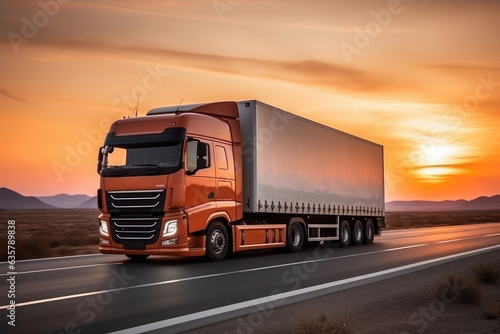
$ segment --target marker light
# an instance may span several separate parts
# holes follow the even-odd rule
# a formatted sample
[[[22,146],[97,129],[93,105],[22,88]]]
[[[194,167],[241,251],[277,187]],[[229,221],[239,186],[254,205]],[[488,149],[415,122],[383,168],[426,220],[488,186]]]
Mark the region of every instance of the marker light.
[[[178,236],[177,238],[166,240],[164,240],[161,244],[162,246],[177,245],[179,241],[179,240]]]

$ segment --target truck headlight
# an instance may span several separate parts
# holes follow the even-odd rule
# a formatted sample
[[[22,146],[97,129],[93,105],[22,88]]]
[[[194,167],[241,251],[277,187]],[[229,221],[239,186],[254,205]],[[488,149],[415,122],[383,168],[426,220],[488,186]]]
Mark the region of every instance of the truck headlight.
[[[170,236],[175,234],[177,230],[177,220],[174,220],[166,222],[163,232],[163,237]]]
[[[100,220],[100,233],[105,236],[109,236],[108,226],[107,225],[106,221],[102,220]]]

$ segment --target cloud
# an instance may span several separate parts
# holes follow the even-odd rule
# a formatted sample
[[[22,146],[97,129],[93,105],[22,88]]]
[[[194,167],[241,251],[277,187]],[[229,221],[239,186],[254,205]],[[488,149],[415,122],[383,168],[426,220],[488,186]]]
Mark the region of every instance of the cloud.
[[[12,94],[8,91],[3,88],[0,88],[0,95],[2,95],[10,99],[21,102],[26,102],[28,101],[24,99],[16,96]]]
[[[376,92],[386,90],[401,89],[401,85],[395,86],[382,78],[371,75],[365,71],[344,65],[314,60],[304,60],[290,61],[250,58],[203,53],[180,51],[163,48],[109,44],[92,41],[73,40],[59,41],[44,41],[43,45],[55,51],[62,49],[90,53],[96,57],[108,60],[130,62],[131,59],[139,59],[146,64],[158,63],[168,67],[194,69],[226,74],[271,79],[299,84],[319,86],[331,90],[357,92]],[[38,40],[39,45],[43,41]]]
[[[418,68],[426,68],[435,70],[439,70],[456,72],[460,71],[489,72],[496,72],[500,71],[500,62],[478,61],[446,61],[444,62],[437,62],[425,63],[417,65]]]

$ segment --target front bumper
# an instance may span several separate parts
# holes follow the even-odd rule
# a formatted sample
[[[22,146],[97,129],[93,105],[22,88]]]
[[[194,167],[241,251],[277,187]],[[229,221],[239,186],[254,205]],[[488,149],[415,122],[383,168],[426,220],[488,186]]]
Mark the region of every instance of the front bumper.
[[[205,254],[205,236],[188,236],[187,229],[187,218],[183,212],[178,212],[174,213],[168,213],[162,218],[160,234],[156,242],[145,246],[143,250],[133,249],[126,249],[123,244],[115,242],[111,234],[110,221],[110,215],[103,213],[99,217],[100,222],[105,222],[107,226],[108,235],[103,234],[102,228],[99,234],[100,239],[99,248],[100,253],[107,254],[142,255],[184,256],[201,256]],[[177,219],[177,229],[175,233],[167,236],[163,236],[163,232],[166,223]],[[165,244],[166,241],[170,241],[172,244]]]

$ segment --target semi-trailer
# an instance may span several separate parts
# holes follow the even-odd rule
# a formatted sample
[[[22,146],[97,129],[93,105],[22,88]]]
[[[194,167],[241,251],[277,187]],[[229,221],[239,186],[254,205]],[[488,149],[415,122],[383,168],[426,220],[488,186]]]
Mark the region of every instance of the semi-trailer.
[[[315,122],[255,100],[235,102],[217,102],[150,109],[146,116],[122,119],[113,123],[99,152],[98,165],[100,184],[98,195],[100,238],[99,249],[101,253],[125,255],[132,259],[140,260],[152,255],[191,256],[205,256],[216,262],[233,253],[246,250],[285,247],[292,252],[299,252],[307,242],[338,243],[341,247],[371,243],[385,225],[384,210],[384,173],[383,146]]]

